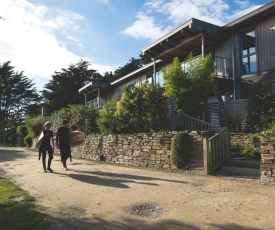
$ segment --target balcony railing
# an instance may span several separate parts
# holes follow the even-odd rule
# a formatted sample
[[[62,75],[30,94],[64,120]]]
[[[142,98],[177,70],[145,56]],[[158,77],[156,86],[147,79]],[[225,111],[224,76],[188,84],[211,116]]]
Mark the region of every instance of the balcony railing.
[[[231,58],[227,58],[216,56],[215,57],[214,62],[215,72],[215,76],[219,77],[228,78],[232,79],[233,78],[232,73],[232,69]],[[183,62],[182,65],[183,70],[186,70],[188,67],[188,62]],[[201,55],[194,57],[193,60],[200,58],[201,58]]]
[[[98,97],[94,99],[86,102],[86,106],[91,106],[89,107],[96,108],[101,107],[105,104],[106,100],[107,99],[102,98],[98,99]]]
[[[232,73],[232,68],[231,59],[229,58],[227,58],[215,56],[215,64],[214,62],[215,68],[215,76],[221,77],[228,78],[232,79],[233,78]]]
[[[95,99],[94,99],[90,101],[86,102],[86,106],[88,106],[94,108],[98,108],[98,102],[97,98]]]

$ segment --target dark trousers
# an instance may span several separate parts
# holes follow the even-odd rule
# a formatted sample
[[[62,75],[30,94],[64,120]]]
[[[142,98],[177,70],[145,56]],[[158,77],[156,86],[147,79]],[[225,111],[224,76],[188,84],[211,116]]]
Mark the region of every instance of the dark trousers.
[[[46,147],[41,147],[40,150],[42,154],[42,162],[44,170],[46,170],[46,155],[47,155],[46,153],[48,152],[48,165],[47,169],[50,169],[52,158],[53,160],[53,151],[52,146],[44,146]]]

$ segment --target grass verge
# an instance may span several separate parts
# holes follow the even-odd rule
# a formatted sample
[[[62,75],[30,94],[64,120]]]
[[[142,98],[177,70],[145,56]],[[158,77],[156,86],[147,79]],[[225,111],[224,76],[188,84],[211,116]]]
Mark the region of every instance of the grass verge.
[[[48,217],[37,211],[34,203],[34,199],[29,194],[13,184],[13,183],[7,180],[0,177],[0,229],[11,230],[18,230],[16,229],[25,230],[33,229],[40,230],[45,230],[50,228],[51,223]]]

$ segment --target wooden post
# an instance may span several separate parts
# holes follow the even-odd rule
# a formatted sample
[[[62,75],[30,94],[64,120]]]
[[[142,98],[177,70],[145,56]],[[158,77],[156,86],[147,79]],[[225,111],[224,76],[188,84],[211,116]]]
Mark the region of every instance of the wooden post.
[[[203,151],[204,167],[204,171],[207,175],[209,172],[209,164],[208,160],[209,150],[209,137],[205,136],[203,138]]]
[[[204,31],[201,37],[201,44],[202,54],[202,58],[206,57],[205,56],[205,31]]]
[[[170,129],[173,130],[176,123],[175,118],[175,108],[176,110],[175,105],[175,98],[176,97],[172,96],[170,98]]]
[[[156,84],[156,71],[155,64],[155,60],[153,57],[152,61],[153,59],[153,72],[152,83],[153,85]]]

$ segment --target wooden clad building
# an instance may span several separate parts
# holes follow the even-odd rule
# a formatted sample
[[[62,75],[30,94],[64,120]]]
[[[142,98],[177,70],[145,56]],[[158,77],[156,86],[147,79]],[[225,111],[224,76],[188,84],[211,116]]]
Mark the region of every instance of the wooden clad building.
[[[222,99],[225,103],[230,104],[229,109],[232,108],[233,113],[239,111],[241,119],[245,121],[245,101],[251,88],[255,84],[270,82],[270,88],[275,94],[275,0],[257,9],[221,27],[216,25],[192,18],[180,26],[146,47],[142,51],[144,55],[152,59],[152,63],[141,68],[107,85],[102,86],[90,83],[79,89],[79,93],[87,94],[94,93],[96,102],[91,104],[100,107],[106,98],[116,98],[118,101],[121,97],[123,87],[130,85],[136,87],[140,85],[146,80],[152,83],[163,83],[162,75],[160,69],[170,64],[176,56],[183,62],[192,51],[193,56],[201,55],[203,56],[211,52],[215,57],[215,77]],[[217,115],[219,108],[218,102],[213,95],[209,100],[209,111],[208,122],[219,124],[219,115]],[[90,104],[86,100],[85,104]]]

